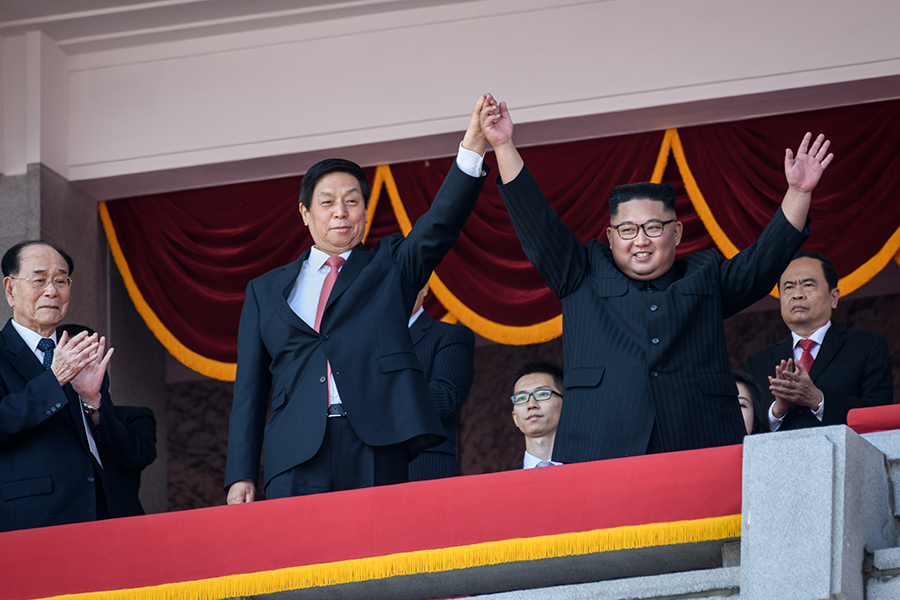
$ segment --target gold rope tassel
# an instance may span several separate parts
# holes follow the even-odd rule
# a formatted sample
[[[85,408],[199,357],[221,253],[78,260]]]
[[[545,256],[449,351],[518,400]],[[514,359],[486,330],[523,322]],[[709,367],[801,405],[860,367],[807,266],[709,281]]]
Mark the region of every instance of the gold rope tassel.
[[[54,600],[70,599],[75,600],[213,600],[381,579],[395,576],[442,572],[473,567],[648,547],[701,542],[740,537],[741,514],[704,519],[621,527],[575,533],[497,541],[442,549],[426,550],[317,565],[312,565],[141,588],[82,594],[55,596]]]

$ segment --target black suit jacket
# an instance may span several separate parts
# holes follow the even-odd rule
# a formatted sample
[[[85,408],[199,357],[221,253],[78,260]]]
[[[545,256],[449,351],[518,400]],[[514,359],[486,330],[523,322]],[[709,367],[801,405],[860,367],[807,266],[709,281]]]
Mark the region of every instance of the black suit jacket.
[[[117,517],[133,516],[145,514],[139,498],[139,492],[142,470],[156,459],[156,421],[152,410],[146,407],[115,406],[111,409],[115,417],[108,428],[103,429],[112,437],[99,447],[104,470],[115,504]],[[109,419],[113,415],[103,415]]]
[[[416,296],[458,236],[477,199],[485,177],[471,178],[460,171],[454,162],[429,211],[419,219],[406,238],[396,234],[383,239],[371,251],[359,244],[342,268],[327,302],[318,334],[292,311],[286,301],[309,250],[293,263],[277,269],[249,283],[240,323],[237,372],[230,426],[225,487],[238,480],[256,480],[262,445],[265,438],[265,481],[312,458],[321,445],[325,433],[327,398],[326,358],[329,363],[349,421],[359,438],[368,445],[378,446],[406,443],[411,454],[441,442],[445,437],[408,332],[408,322]],[[271,416],[266,423],[266,412],[271,389]]]
[[[824,394],[823,418],[821,423],[807,407],[791,406],[778,431],[825,425],[846,424],[848,411],[854,408],[891,404],[893,400],[893,382],[890,355],[886,340],[882,336],[859,330],[847,329],[832,323],[828,330],[810,371],[811,380]],[[768,375],[775,376],[775,367],[782,360],[793,358],[793,337],[788,337],[750,356],[747,362],[746,369],[758,384],[762,393],[762,405],[768,410],[775,398],[769,390]],[[762,422],[768,426],[768,415],[763,415]]]
[[[617,269],[609,246],[596,240],[583,244],[556,215],[526,168],[509,185],[498,184],[524,251],[553,292],[562,300],[565,368],[565,394],[552,459],[566,463],[644,454],[655,422],[665,451],[683,450],[742,442],[744,428],[726,348],[723,321],[768,293],[809,233],[798,232],[779,210],[756,242],[729,261],[713,250],[688,255],[677,262],[647,293],[645,283],[631,280]]]
[[[11,324],[7,322],[0,336],[0,495],[0,531],[14,530],[95,520],[98,516],[97,491],[105,498],[108,490],[103,485],[102,472],[90,451],[85,433],[81,404],[71,385],[60,386],[52,372],[44,368]],[[91,428],[99,438],[107,437],[112,420],[102,418],[112,408],[106,379],[101,390],[101,424]],[[103,441],[95,439],[101,452]]]
[[[456,439],[458,415],[471,387],[474,376],[474,333],[463,325],[435,321],[427,312],[423,312],[409,329],[415,353],[422,365],[432,400],[440,418],[447,440],[435,447],[420,453],[410,464],[410,480],[413,481],[455,476],[459,474],[456,458]]]

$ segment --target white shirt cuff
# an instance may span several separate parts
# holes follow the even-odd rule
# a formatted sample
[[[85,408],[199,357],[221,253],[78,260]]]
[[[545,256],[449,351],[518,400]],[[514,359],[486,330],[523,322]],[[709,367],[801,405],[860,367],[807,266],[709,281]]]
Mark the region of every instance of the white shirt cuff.
[[[481,177],[482,175],[484,157],[476,152],[467,149],[463,147],[462,142],[460,143],[456,162],[459,169],[464,173],[472,177]]]

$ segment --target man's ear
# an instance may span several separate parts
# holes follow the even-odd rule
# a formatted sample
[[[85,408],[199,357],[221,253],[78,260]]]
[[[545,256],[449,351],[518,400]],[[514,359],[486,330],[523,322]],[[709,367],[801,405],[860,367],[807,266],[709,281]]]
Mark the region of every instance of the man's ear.
[[[837,308],[840,295],[840,290],[836,286],[831,292],[831,306],[833,310]]]
[[[683,232],[683,225],[681,221],[676,221],[675,226],[675,246],[679,245],[682,238]]]
[[[3,281],[6,298],[9,306],[14,308],[15,304],[15,299],[13,293],[13,280],[9,277],[5,277]]]
[[[302,218],[305,226],[309,227],[309,211],[306,206],[301,203],[299,205],[299,211]]]

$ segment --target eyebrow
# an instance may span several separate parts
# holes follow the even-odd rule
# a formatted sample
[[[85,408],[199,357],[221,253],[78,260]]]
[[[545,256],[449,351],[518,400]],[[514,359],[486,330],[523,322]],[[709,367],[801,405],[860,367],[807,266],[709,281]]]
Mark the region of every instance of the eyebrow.
[[[647,224],[655,222],[661,223],[666,219],[656,218],[652,218],[641,224]],[[635,222],[630,220],[626,220],[619,224],[620,225],[624,225],[629,224],[634,225],[638,224]]]
[[[40,274],[47,273],[51,270],[47,269],[36,269],[31,272],[33,274]],[[68,274],[68,269],[61,268],[56,270],[58,271],[56,272],[63,274]]]
[[[518,390],[514,392],[514,395],[525,393],[532,393],[536,391],[545,390],[551,391],[557,393],[557,391],[550,387],[545,385],[541,385],[531,390],[530,392],[525,390]]]
[[[807,277],[809,278],[799,279],[785,280],[781,285],[783,286],[788,284],[797,283],[817,283],[817,279],[812,277]]]

